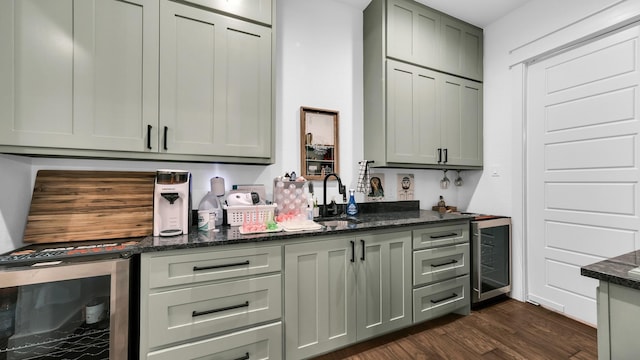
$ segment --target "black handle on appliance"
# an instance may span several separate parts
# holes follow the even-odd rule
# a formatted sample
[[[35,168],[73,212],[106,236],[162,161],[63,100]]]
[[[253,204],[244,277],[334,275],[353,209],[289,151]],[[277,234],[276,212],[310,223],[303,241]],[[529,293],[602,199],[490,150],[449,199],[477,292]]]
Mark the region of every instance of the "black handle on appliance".
[[[456,233],[449,233],[451,234],[439,235],[430,235],[430,238],[433,239],[445,238],[448,237],[455,236],[458,234]]]
[[[442,148],[439,148],[437,149],[438,153],[438,161],[436,162],[441,163],[442,161]]]
[[[454,298],[458,296],[456,293],[454,293],[450,296],[448,296],[444,298],[437,300],[429,300],[434,304],[438,303]]]
[[[439,267],[454,264],[458,262],[458,261],[454,259],[450,261],[440,264],[431,264],[431,267]]]
[[[447,163],[448,161],[448,150],[446,147],[444,150],[444,154],[445,160],[444,158],[444,163]]]
[[[203,311],[198,311],[194,310],[192,313],[192,317],[194,317],[215,313],[230,310],[239,308],[248,307],[250,302],[246,301],[244,302],[246,303],[241,304],[224,307],[220,308]]]
[[[360,241],[361,241],[362,248],[362,252],[360,260],[363,261],[365,260],[365,241],[361,239]]]
[[[353,263],[354,261],[355,263],[355,241],[351,240],[350,242],[351,244],[352,256],[350,261]]]
[[[242,262],[225,264],[217,265],[206,266],[202,267],[196,266],[193,267],[193,271],[199,271],[215,269],[230,267],[246,265],[247,265],[251,264],[249,260]]]
[[[164,126],[164,150],[168,150],[167,143],[167,137],[168,127],[166,126]]]
[[[232,360],[246,360],[250,359],[249,353],[247,351],[244,356],[234,359]]]
[[[152,149],[151,144],[151,135],[152,125],[147,125],[147,149],[151,150]]]

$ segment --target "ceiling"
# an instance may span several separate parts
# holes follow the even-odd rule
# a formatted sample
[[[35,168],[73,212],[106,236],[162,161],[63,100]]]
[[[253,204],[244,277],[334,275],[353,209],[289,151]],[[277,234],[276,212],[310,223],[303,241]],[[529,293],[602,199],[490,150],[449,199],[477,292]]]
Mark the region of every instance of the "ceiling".
[[[483,28],[515,9],[521,6],[529,0],[415,0],[418,2],[482,28]],[[369,4],[371,0],[338,0],[363,9]]]

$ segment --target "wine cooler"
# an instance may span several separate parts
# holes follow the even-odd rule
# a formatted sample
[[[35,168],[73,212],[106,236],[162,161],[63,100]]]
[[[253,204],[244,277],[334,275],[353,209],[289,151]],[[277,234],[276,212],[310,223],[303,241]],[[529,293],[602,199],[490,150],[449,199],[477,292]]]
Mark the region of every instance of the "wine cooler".
[[[104,260],[44,263],[23,267],[7,267],[0,270],[0,360],[47,359],[81,359],[90,360],[113,359],[127,359],[128,354],[129,278],[129,259],[117,259]]]

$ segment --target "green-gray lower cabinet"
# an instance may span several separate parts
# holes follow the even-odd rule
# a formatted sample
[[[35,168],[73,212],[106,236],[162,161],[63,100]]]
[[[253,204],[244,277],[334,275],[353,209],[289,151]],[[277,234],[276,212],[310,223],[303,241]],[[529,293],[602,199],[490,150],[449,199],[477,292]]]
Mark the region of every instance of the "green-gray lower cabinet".
[[[213,249],[190,249],[145,253],[141,254],[140,315],[140,359],[179,359],[184,360],[208,358],[235,359],[243,358],[248,352],[250,359],[282,359],[282,245],[260,247],[232,245]]]
[[[640,331],[640,290],[614,284],[604,281],[600,281],[597,293],[597,325],[598,359],[602,360],[615,359],[636,359],[640,353],[640,343],[637,338]]]
[[[468,316],[470,312],[470,281],[469,276],[470,268],[469,225],[465,223],[432,226],[413,230],[413,291],[414,323],[429,320],[453,312]]]
[[[287,359],[302,359],[343,347],[361,340],[407,326],[412,323],[411,274],[411,231],[364,233],[362,235],[320,238],[316,241],[285,245],[285,345]]]

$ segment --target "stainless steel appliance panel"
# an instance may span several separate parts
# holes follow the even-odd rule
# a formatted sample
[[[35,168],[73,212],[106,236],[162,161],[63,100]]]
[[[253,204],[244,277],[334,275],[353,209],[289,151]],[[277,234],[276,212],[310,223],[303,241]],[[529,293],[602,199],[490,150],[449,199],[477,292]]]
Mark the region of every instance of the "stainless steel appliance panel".
[[[472,232],[472,285],[473,291],[472,302],[476,303],[500,295],[509,293],[511,289],[511,218],[492,218],[492,219],[473,221],[471,222]]]
[[[128,259],[110,259],[49,265],[35,265],[28,267],[10,267],[0,271],[0,310],[3,321],[0,325],[0,359],[128,359],[129,285],[129,272],[130,264]]]

